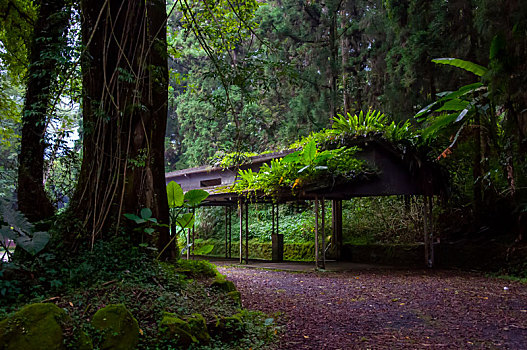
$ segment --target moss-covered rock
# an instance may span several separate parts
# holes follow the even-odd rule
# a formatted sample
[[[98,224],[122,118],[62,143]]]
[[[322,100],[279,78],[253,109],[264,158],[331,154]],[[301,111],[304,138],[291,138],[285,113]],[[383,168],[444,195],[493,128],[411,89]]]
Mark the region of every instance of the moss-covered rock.
[[[210,342],[210,335],[209,335],[205,319],[201,314],[196,314],[191,314],[191,316],[186,318],[187,321],[190,328],[191,334],[193,336],[197,339],[200,344],[206,344]]]
[[[93,345],[92,341],[86,333],[82,331],[80,331],[75,335],[75,339],[74,344],[75,342],[74,348],[78,350],[91,350],[93,349]]]
[[[110,305],[97,311],[94,316],[91,323],[94,328],[102,332],[102,342],[100,346],[103,349],[122,350],[135,349],[139,340],[139,327],[137,321],[123,304],[117,304],[113,305]]]
[[[22,349],[26,350],[49,349],[65,349],[63,331],[62,326],[68,317],[65,311],[53,304],[43,303],[29,304],[16,313],[0,322],[0,349],[5,350],[18,350]]]
[[[228,293],[229,292],[236,291],[236,288],[233,282],[226,280],[222,275],[218,275],[215,279],[213,283],[211,285],[212,288],[216,288],[220,290]]]
[[[187,321],[183,320],[176,315],[172,313],[165,313],[159,325],[159,332],[161,340],[170,344],[183,347],[187,347],[191,345],[190,344],[198,342],[198,339],[192,335],[191,327]]]
[[[238,291],[232,291],[227,293],[227,296],[233,300],[234,302],[240,306],[241,306],[241,293]]]
[[[219,317],[213,325],[211,325],[210,330],[211,334],[218,337],[224,341],[231,341],[236,339],[243,335],[244,331],[244,324],[240,314],[234,314],[236,315],[225,317]]]

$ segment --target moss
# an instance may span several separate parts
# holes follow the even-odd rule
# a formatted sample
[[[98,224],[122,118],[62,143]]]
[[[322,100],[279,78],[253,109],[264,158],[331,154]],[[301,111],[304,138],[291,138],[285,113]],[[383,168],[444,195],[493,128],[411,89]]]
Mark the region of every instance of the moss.
[[[65,311],[53,304],[38,303],[25,306],[19,311],[10,317],[0,322],[0,349],[4,350],[13,349],[22,349],[26,350],[41,349],[65,349],[63,331],[62,325],[68,318]]]
[[[101,347],[103,349],[122,350],[135,349],[139,340],[139,327],[137,321],[123,304],[116,304],[114,305],[110,305],[97,311],[93,317],[92,322],[93,327],[103,333]]]
[[[299,243],[284,243],[284,259],[294,261],[314,261],[314,242],[303,242]],[[249,241],[249,258],[256,259],[264,259],[268,260],[272,258],[272,244],[269,242],[261,242],[255,239]],[[196,248],[210,244],[215,245],[213,250],[208,256],[218,256],[222,257],[225,256],[225,246],[224,242],[217,240],[211,240],[213,239],[201,241],[196,243]],[[238,252],[237,248],[239,243],[238,241],[232,241],[232,257],[234,258],[238,257]]]
[[[210,342],[210,335],[209,335],[205,319],[201,314],[196,313],[186,318],[186,319],[190,328],[191,333],[201,344],[206,344]]]
[[[237,305],[241,306],[241,293],[238,291],[232,291],[227,293],[227,296],[231,298]]]
[[[93,349],[93,345],[92,341],[89,337],[85,332],[79,331],[76,336],[75,349],[80,350],[91,350]]]
[[[166,342],[177,346],[188,347],[193,343],[197,343],[198,339],[192,335],[191,327],[188,322],[183,320],[179,318],[174,314],[170,313],[165,313],[159,325],[159,332],[161,340]]]
[[[236,291],[236,288],[233,282],[229,281],[222,276],[223,275],[218,274],[215,279],[213,283],[211,285],[212,288],[216,288],[220,290],[228,293],[229,292]]]
[[[240,314],[236,314],[228,317],[222,317],[218,318],[214,326],[210,332],[224,341],[231,341],[237,339],[243,335],[244,331],[244,325]]]
[[[175,272],[183,274],[189,277],[199,278],[202,277],[214,277],[217,273],[216,267],[207,261],[201,260],[178,260],[174,267]]]

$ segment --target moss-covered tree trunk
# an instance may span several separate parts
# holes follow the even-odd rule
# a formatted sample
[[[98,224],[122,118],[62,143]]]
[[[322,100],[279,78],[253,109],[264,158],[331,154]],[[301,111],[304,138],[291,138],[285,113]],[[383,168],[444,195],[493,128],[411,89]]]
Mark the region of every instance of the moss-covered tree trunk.
[[[77,189],[72,201],[71,212],[81,219],[92,243],[101,237],[115,234],[118,227],[123,225],[123,213],[137,213],[143,208],[150,208],[160,223],[168,224],[168,208],[164,172],[164,141],[167,113],[168,74],[166,50],[166,21],[165,2],[161,0],[139,1],[117,0],[83,0],[81,4],[82,24],[82,39],[87,51],[83,59],[83,124],[84,128],[83,151],[84,156]],[[155,241],[162,248],[169,240],[168,228],[160,227],[155,238],[144,236],[136,231],[129,231],[134,242]],[[72,234],[69,241],[74,244],[79,242]]]
[[[32,221],[37,221],[53,215],[54,208],[44,190],[43,180],[44,168],[44,154],[46,146],[45,135],[49,109],[52,96],[52,91],[60,65],[61,55],[66,45],[66,36],[69,20],[69,11],[64,0],[56,0],[52,1],[38,1],[38,16],[34,26],[33,38],[29,50],[30,65],[28,70],[27,85],[22,120],[22,129],[21,148],[19,156],[18,183],[18,201],[19,209]]]

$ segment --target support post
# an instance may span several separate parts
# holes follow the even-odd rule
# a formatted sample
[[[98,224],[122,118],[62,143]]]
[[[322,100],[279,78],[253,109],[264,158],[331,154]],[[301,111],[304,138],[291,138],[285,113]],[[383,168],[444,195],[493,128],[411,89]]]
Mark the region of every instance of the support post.
[[[246,224],[245,231],[245,247],[246,245],[245,254],[245,258],[246,264],[248,264],[249,248],[249,242],[248,244],[249,236],[249,231],[248,224],[249,220],[248,213],[248,205],[246,202],[245,207],[245,217],[246,215],[245,222],[245,226]]]
[[[333,241],[335,245],[335,249],[336,259],[340,261],[342,258],[342,248],[343,244],[342,229],[342,200],[332,200],[332,229]]]
[[[228,258],[232,258],[232,212],[233,210],[232,206],[229,206],[228,209],[228,238],[229,242],[228,251]]]
[[[280,234],[278,230],[278,205],[276,205],[276,214],[275,213],[275,206],[273,203],[272,210],[273,223],[272,238],[272,262],[283,262],[284,243],[283,234]],[[275,219],[275,214],[277,218]],[[275,220],[276,220],[276,226],[275,224]]]
[[[321,220],[322,228],[321,226],[322,242],[322,255],[321,268],[325,270],[326,260],[326,254],[325,233],[325,199],[326,198],[322,197],[321,206],[321,216],[322,216]]]
[[[225,258],[228,258],[228,206],[225,206]]]
[[[318,197],[319,196],[315,195],[315,268],[318,269],[319,255],[318,236]]]
[[[238,202],[239,220],[239,263],[242,264],[243,260],[243,251],[242,247],[243,243],[243,203],[240,199]]]
[[[434,241],[434,232],[433,209],[433,196],[428,196],[429,202],[429,232],[430,230],[429,237],[430,250],[429,261],[429,267],[431,268],[435,266],[435,262]]]
[[[195,213],[196,211],[194,207],[192,210],[194,221],[193,220],[192,231],[192,247],[191,245],[192,251],[192,256],[194,259],[195,255],[194,253],[195,245],[195,225],[196,215]]]
[[[190,228],[187,229],[186,241],[186,245],[187,249],[186,250],[186,256],[187,260],[190,260]]]
[[[271,204],[272,220],[272,230],[271,234],[274,235],[275,233],[275,204],[273,203]]]
[[[433,201],[432,196],[424,196],[423,200],[424,204],[423,207],[424,213],[423,217],[424,231],[424,238],[425,260],[425,264],[431,269],[434,265],[433,226],[433,222],[432,207]]]

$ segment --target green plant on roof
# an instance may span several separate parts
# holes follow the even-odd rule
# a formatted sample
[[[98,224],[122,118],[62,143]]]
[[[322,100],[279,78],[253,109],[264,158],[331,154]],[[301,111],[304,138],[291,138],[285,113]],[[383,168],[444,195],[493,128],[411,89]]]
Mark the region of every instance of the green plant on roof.
[[[333,181],[339,178],[345,178],[350,180],[367,169],[366,163],[353,157],[360,148],[354,147],[342,148],[320,151],[313,139],[302,148],[280,159],[274,159],[268,164],[263,164],[258,172],[250,170],[240,170],[234,188],[237,193],[249,196],[258,192],[270,196],[279,194],[280,190],[290,190],[295,194],[297,190],[329,179]]]
[[[332,128],[313,133],[289,146],[293,149],[303,147],[313,140],[324,148],[328,148],[324,145],[334,142],[344,147],[344,140],[372,136],[386,139],[391,142],[398,143],[402,141],[406,141],[415,145],[419,143],[419,135],[414,129],[409,120],[397,123],[388,120],[387,116],[381,112],[370,109],[366,112],[362,111],[352,116],[349,112],[346,117],[339,114],[333,118],[333,123]]]

